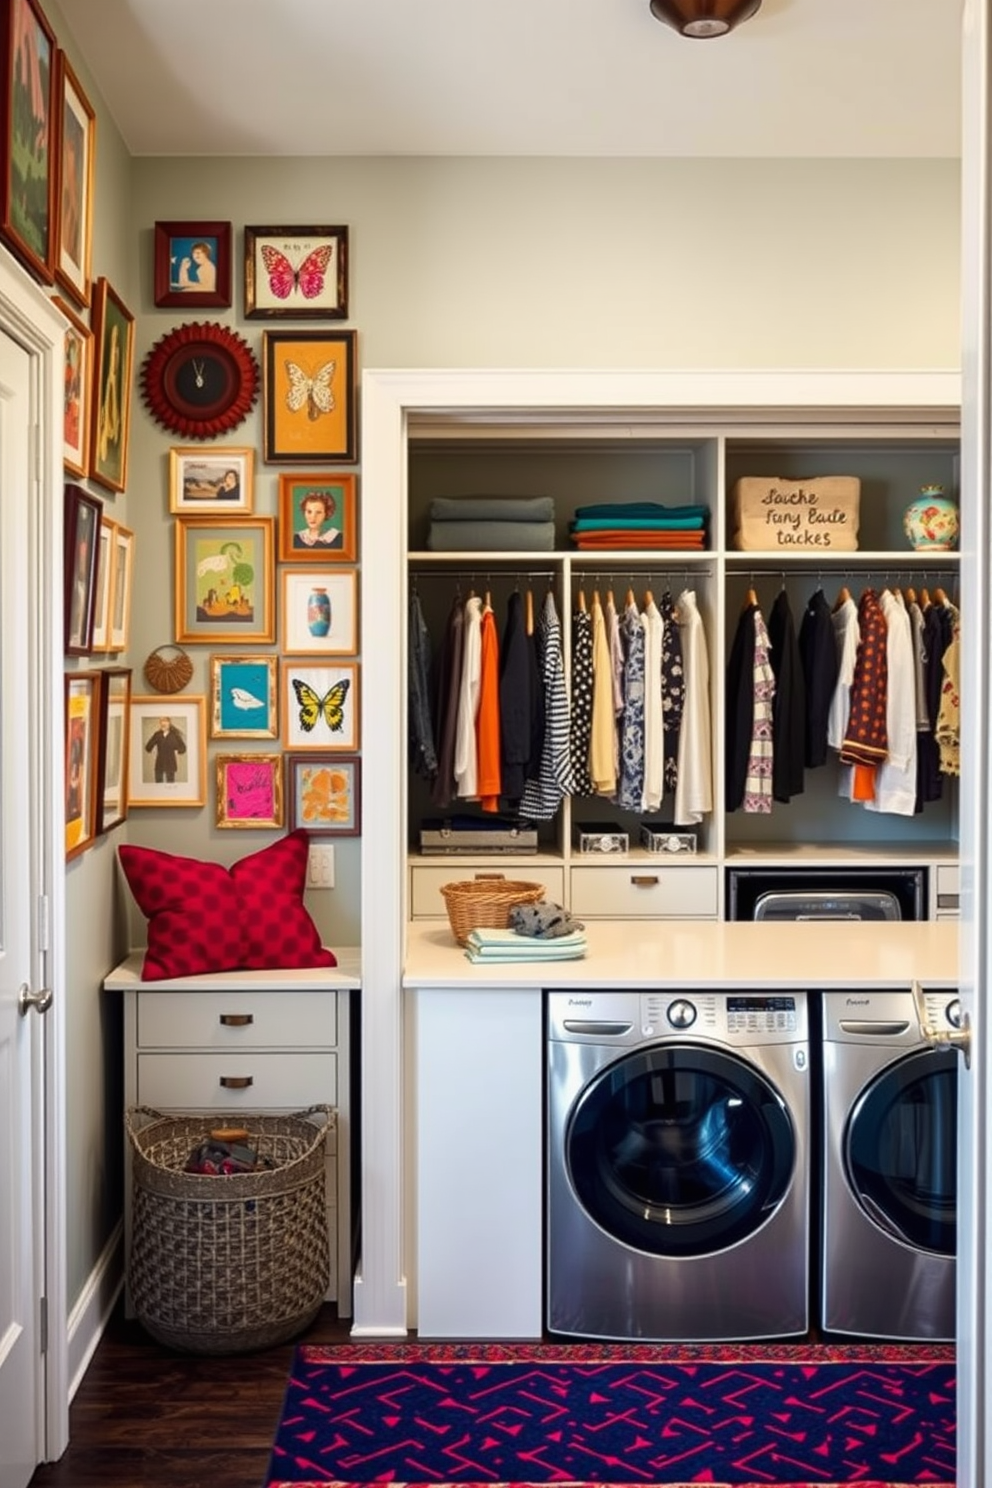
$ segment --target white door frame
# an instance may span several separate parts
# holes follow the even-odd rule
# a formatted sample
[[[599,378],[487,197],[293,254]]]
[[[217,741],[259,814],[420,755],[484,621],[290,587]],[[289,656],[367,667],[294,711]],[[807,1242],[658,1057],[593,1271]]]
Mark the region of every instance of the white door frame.
[[[30,843],[25,845],[25,860],[40,895],[32,933],[32,986],[53,988],[54,1000],[43,1020],[34,1099],[36,1150],[44,1150],[44,1176],[32,1233],[44,1244],[43,1286],[47,1307],[47,1354],[40,1360],[36,1393],[38,1461],[58,1459],[68,1444],[67,1238],[65,1144],[64,926],[65,922],[64,813],[63,636],[63,333],[65,321],[44,293],[5,250],[0,250],[0,330],[23,347],[30,357],[33,492],[29,541],[29,660],[35,688],[24,704],[28,710],[35,757],[24,765],[31,782]]]

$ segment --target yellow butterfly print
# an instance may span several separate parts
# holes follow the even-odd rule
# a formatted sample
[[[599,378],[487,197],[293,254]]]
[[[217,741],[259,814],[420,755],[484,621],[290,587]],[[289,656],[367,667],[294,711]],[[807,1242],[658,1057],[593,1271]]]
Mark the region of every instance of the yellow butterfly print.
[[[312,421],[317,420],[321,413],[330,413],[335,406],[332,382],[336,367],[336,361],[332,360],[326,363],[311,377],[296,363],[287,359],[286,370],[290,385],[286,397],[286,404],[291,412],[299,412],[305,405],[308,418]]]
[[[342,729],[344,718],[343,704],[350,686],[350,678],[343,679],[330,688],[323,698],[302,679],[294,677],[292,681],[299,705],[299,725],[305,732],[311,733],[322,714],[331,732],[337,732]]]

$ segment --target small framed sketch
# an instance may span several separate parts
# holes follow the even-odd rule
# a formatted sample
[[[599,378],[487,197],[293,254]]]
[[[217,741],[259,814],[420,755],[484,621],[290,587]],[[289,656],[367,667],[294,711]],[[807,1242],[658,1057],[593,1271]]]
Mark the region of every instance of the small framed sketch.
[[[95,599],[91,650],[95,652],[107,652],[110,648],[111,593],[113,583],[114,541],[115,522],[102,515],[99,530]]]
[[[353,751],[359,747],[358,664],[316,665],[303,662],[282,662],[281,692],[283,719],[282,737],[286,749],[313,749]]]
[[[354,462],[357,458],[356,359],[356,330],[263,332],[263,458],[270,463]]]
[[[281,605],[280,624],[281,650],[285,655],[354,655],[358,649],[357,571],[294,567],[281,570]]]
[[[64,647],[66,655],[89,655],[92,649],[99,542],[102,502],[74,484],[67,484],[64,495],[65,528],[64,547]]]
[[[286,474],[279,476],[279,522],[280,560],[286,562],[355,562],[357,555],[356,477],[350,474],[336,475],[313,473],[296,475]]]
[[[77,476],[86,476],[88,464],[88,442],[89,434],[92,338],[90,330],[65,301],[56,296],[53,301],[67,320],[64,342],[65,363],[63,389],[63,462],[66,470]]]
[[[157,221],[154,230],[154,301],[156,306],[172,308],[230,307],[232,291],[232,223],[219,221]]]
[[[280,317],[326,319],[347,319],[347,256],[348,228],[343,226],[277,227],[247,226],[245,230],[245,314],[247,318]]]
[[[117,652],[126,649],[129,641],[134,567],[134,533],[119,523],[114,523],[111,542],[111,573],[109,603],[110,626],[107,650]]]
[[[96,792],[100,713],[100,672],[80,672],[65,676],[65,846],[67,859],[76,856],[92,844],[97,834],[96,815]]]
[[[57,211],[55,250],[55,278],[81,306],[89,306],[91,296],[91,265],[94,179],[95,175],[96,115],[64,51],[59,50],[56,86],[56,107],[58,119],[58,166],[56,199]]]
[[[172,447],[169,458],[169,511],[178,514],[197,514],[220,512],[251,513],[253,508],[254,447],[215,446],[211,447]]]
[[[273,556],[275,519],[271,517],[248,517],[226,521],[205,517],[177,517],[175,524],[175,641],[180,642],[273,642],[275,631],[274,608],[275,574]]]
[[[180,695],[132,696],[129,705],[127,796],[129,808],[156,806],[168,807],[204,806],[206,798],[206,719],[205,696]]]
[[[333,755],[301,757],[286,755],[288,829],[305,828],[313,836],[335,835],[342,836],[358,836],[361,830],[360,795],[361,764],[359,755],[348,758]]]
[[[101,719],[97,776],[97,832],[104,833],[124,822],[127,816],[128,731],[132,673],[130,668],[109,668],[101,671]]]
[[[216,824],[218,828],[247,828],[282,827],[283,821],[282,761],[279,754],[218,754],[215,759],[216,779]]]
[[[217,655],[210,657],[211,694],[210,737],[215,738],[276,738],[278,734],[277,693],[277,656],[268,654],[259,656]]]

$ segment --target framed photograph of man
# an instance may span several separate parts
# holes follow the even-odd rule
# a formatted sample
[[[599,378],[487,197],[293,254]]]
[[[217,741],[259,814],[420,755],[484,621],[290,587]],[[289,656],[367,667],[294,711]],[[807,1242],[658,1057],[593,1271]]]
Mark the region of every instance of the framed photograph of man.
[[[100,703],[100,672],[79,672],[65,676],[65,724],[66,744],[65,767],[65,847],[67,859],[75,857],[93,843],[97,833],[97,765],[99,745]]]
[[[68,473],[81,477],[87,475],[90,413],[92,332],[64,300],[55,295],[53,302],[65,317],[67,322],[64,339],[63,424],[63,464]]]
[[[206,697],[182,695],[131,696],[129,708],[128,808],[158,806],[203,806],[206,798]]]
[[[65,53],[59,50],[56,95],[58,122],[57,216],[55,240],[55,278],[78,304],[88,307],[91,296],[91,278],[93,191],[95,164],[96,115]]]
[[[2,146],[0,177],[0,236],[40,282],[50,285],[54,280],[57,154],[56,83],[56,37],[37,0],[9,0],[0,10],[0,65],[3,71],[0,97],[3,101]]]
[[[230,307],[232,292],[232,224],[228,221],[157,221],[154,232],[154,301],[156,306],[173,308]]]
[[[94,343],[94,392],[92,397],[89,460],[89,477],[111,491],[122,492],[126,489],[133,354],[134,318],[104,276],[96,281],[93,296],[92,319]]]
[[[169,511],[178,514],[191,514],[219,512],[236,512],[251,513],[253,505],[254,448],[233,446],[195,447],[175,447],[170,450],[169,481]]]

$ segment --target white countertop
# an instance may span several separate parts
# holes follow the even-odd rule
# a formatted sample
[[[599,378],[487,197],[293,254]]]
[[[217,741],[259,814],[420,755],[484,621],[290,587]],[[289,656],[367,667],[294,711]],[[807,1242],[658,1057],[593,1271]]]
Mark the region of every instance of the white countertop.
[[[141,971],[145,954],[143,950],[134,951],[103,980],[104,990],[127,991],[143,988],[158,991],[205,991],[258,989],[293,991],[346,990],[360,987],[360,952],[358,947],[332,948],[338,963],[336,967],[306,968],[299,969],[239,970],[146,982],[142,982]]]
[[[464,988],[467,992],[497,988],[554,988],[595,984],[603,988],[677,988],[690,987],[768,989],[790,988],[907,987],[914,979],[933,989],[957,986],[959,924],[952,922],[849,923],[824,922],[604,921],[586,921],[587,955],[579,960],[481,965],[471,963],[455,941],[446,919],[409,923],[404,988]]]

